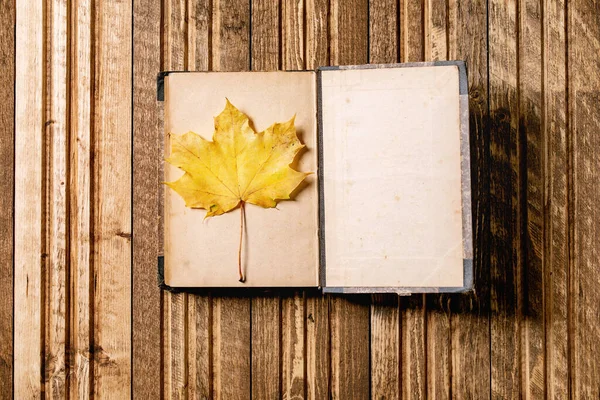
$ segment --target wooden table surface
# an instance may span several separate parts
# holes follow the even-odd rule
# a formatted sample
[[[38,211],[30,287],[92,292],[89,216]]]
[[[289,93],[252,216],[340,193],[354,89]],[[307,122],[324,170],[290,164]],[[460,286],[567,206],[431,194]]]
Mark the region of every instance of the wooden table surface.
[[[4,279],[0,300],[0,398],[24,399],[49,398],[176,399],[386,399],[464,398],[597,399],[600,395],[600,129],[600,3],[593,0],[369,0],[18,0],[0,0],[0,274]],[[445,59],[467,60],[469,74],[473,178],[476,292],[470,295],[360,296],[324,296],[315,291],[227,296],[220,291],[205,295],[163,293],[157,288],[159,153],[162,107],[156,100],[156,74],[161,70],[246,70],[311,69],[317,66]]]

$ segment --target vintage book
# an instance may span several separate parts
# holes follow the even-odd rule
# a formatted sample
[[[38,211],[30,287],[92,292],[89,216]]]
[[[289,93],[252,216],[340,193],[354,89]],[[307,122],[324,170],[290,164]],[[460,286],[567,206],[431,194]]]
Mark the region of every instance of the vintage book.
[[[291,166],[301,172],[312,172],[288,200],[279,201],[276,208],[263,208],[246,203],[242,250],[239,254],[241,213],[238,209],[205,219],[207,210],[187,207],[181,196],[168,186],[163,187],[163,255],[159,262],[160,285],[167,288],[231,287],[321,287],[325,292],[374,293],[460,292],[472,289],[472,234],[467,82],[465,64],[459,61],[444,62],[327,67],[315,71],[271,72],[167,72],[159,74],[158,97],[164,101],[165,157],[170,157],[172,134],[179,135],[190,131],[212,141],[216,118],[228,101],[249,117],[251,127],[259,133],[275,122],[286,122],[293,116],[298,137],[305,146]],[[185,173],[169,163],[164,163],[164,182],[176,181]],[[245,282],[238,281],[238,263],[244,267]]]

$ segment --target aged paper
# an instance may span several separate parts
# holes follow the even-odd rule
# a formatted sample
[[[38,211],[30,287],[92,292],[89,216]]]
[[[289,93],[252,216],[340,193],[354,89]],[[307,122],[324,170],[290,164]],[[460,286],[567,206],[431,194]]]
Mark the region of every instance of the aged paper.
[[[237,264],[240,222],[240,209],[204,220],[205,210],[186,208],[181,197],[165,185],[164,194],[164,232],[165,284],[176,287],[273,287],[280,286],[305,287],[318,285],[318,187],[315,173],[306,179],[292,201],[280,201],[276,209],[264,209],[250,204],[246,204],[246,230],[244,238],[243,262],[246,278],[245,284],[238,282]],[[191,130],[211,141],[214,129],[213,118],[221,112],[227,98],[241,111],[248,115],[256,131],[260,132],[275,122],[285,122],[294,115],[299,138],[307,146],[297,159],[296,169],[307,172],[317,172],[315,72],[274,72],[200,73],[171,73],[165,79],[165,131],[180,134]],[[165,162],[165,181],[174,181],[184,173]],[[166,135],[165,152],[169,151],[168,135]]]
[[[461,203],[461,174],[459,92],[459,74],[456,65],[435,67],[329,70],[322,71],[323,149],[325,216],[326,287],[463,287],[463,257]]]

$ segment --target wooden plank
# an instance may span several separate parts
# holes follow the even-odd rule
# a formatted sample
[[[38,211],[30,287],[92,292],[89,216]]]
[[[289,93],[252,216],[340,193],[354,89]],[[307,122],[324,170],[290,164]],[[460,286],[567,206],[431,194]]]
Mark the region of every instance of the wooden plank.
[[[468,66],[471,152],[474,247],[474,273],[475,291],[469,295],[450,295],[452,347],[452,371],[451,394],[457,398],[490,398],[490,345],[489,322],[489,232],[488,199],[489,186],[488,173],[488,154],[489,150],[488,129],[488,97],[487,2],[478,0],[460,1],[450,0],[448,10],[448,45],[449,59],[465,59]]]
[[[0,107],[0,225],[4,230],[4,234],[0,236],[0,275],[4,280],[3,290],[0,296],[0,399],[7,399],[12,398],[13,388],[13,238],[14,154],[14,135],[15,97],[14,93],[15,85],[15,2],[5,1],[0,3],[0,19],[2,23],[0,27],[0,98],[4,99]]]
[[[491,364],[492,396],[503,398],[518,397],[523,389],[521,383],[521,303],[523,251],[521,233],[523,226],[523,172],[521,166],[522,154],[522,133],[519,129],[517,30],[517,7],[514,2],[492,1],[489,5],[489,59],[490,137],[490,213],[491,327]]]
[[[71,65],[70,132],[71,136],[69,168],[70,182],[69,194],[70,236],[70,346],[71,354],[70,359],[69,382],[70,397],[83,399],[90,398],[93,366],[90,362],[91,334],[91,311],[93,306],[92,289],[92,267],[90,258],[91,244],[91,143],[91,90],[92,80],[91,55],[92,33],[90,28],[92,11],[91,0],[72,3],[71,19],[72,29]]]
[[[307,382],[305,375],[306,368],[305,347],[305,336],[306,320],[305,311],[306,301],[303,293],[298,291],[281,296],[281,346],[281,392],[280,396],[285,399],[305,399]],[[287,70],[303,70],[305,65],[304,22],[304,1],[284,0],[281,4],[281,68]]]
[[[400,362],[400,341],[401,335],[399,317],[399,303],[397,295],[373,295],[371,314],[371,377],[372,399],[401,399]]]
[[[305,399],[328,399],[330,390],[330,375],[331,365],[330,361],[329,308],[329,297],[319,292],[310,291],[306,293],[305,307],[306,311],[305,328],[306,345],[305,343],[306,393]],[[305,32],[306,41],[305,50],[305,65],[307,69],[313,69],[319,66],[329,64],[329,47],[328,43],[329,21],[329,0],[306,0],[305,13],[306,25]]]
[[[568,166],[569,162],[567,142],[567,92],[565,27],[566,17],[566,3],[561,0],[544,2],[543,31],[543,73],[544,85],[543,112],[544,124],[543,153],[546,160],[543,166],[544,190],[543,204],[548,205],[544,214],[544,275],[546,334],[546,389],[547,397],[553,399],[567,398],[569,393],[568,346],[568,273],[569,269],[568,200]]]
[[[158,199],[160,178],[157,163],[161,156],[158,152],[162,131],[157,117],[161,112],[156,97],[156,73],[160,69],[161,49],[161,2],[154,0],[134,2],[133,63],[133,206],[133,288],[132,305],[133,309],[132,332],[132,390],[134,398],[150,399],[159,398],[161,389],[161,293],[157,286],[156,272],[158,255]]]
[[[542,32],[543,20],[542,4],[535,0],[521,0],[518,6],[520,11],[518,25],[519,39],[519,122],[523,137],[526,138],[524,154],[527,184],[525,189],[526,203],[526,232],[528,240],[526,246],[523,289],[524,293],[523,313],[528,317],[523,320],[522,331],[523,382],[522,393],[528,398],[543,398],[546,392],[545,321],[545,298],[544,294],[545,274],[545,249],[544,234],[545,228],[544,211],[544,166],[546,159],[544,152],[544,127],[546,123],[542,114],[544,108],[542,96],[545,89],[542,73],[544,68]]]
[[[251,300],[247,297],[230,297],[216,294],[213,299],[213,335],[212,340],[213,354],[212,367],[214,399],[248,399],[251,395]],[[249,2],[241,0],[213,0],[212,49],[212,64],[214,69],[220,71],[237,71],[249,69],[251,65],[250,58],[250,15]]]
[[[67,103],[68,99],[67,72],[67,2],[60,0],[47,3],[46,12],[46,25],[45,106],[45,139],[46,153],[45,159],[46,179],[45,204],[47,223],[45,235],[47,254],[46,266],[45,329],[45,354],[44,377],[45,395],[49,398],[56,399],[66,397],[66,364],[65,356],[67,332],[67,297],[68,283],[66,270],[67,242],[67,192],[68,126]]]
[[[280,365],[280,339],[281,335],[280,328],[280,300],[279,296],[272,296],[260,295],[252,298],[252,321],[251,328],[252,352],[251,357],[252,372],[251,397],[258,399],[276,399],[280,398],[280,382],[281,376]]]
[[[164,292],[163,296],[164,306],[164,329],[165,352],[163,361],[165,366],[164,371],[164,396],[168,399],[182,399],[186,397],[189,377],[188,366],[188,316],[190,311],[188,307],[188,294]],[[163,19],[165,24],[163,31],[164,37],[164,61],[163,70],[174,71],[182,71],[187,69],[188,63],[187,42],[188,44],[186,16],[188,3],[184,0],[172,0],[165,3]],[[159,168],[159,176],[163,177],[163,169]],[[161,142],[164,143],[164,137],[161,135]],[[163,231],[160,224],[159,232]],[[159,247],[162,252],[161,241]],[[162,203],[159,204],[162,210]]]
[[[365,399],[370,397],[370,370],[369,361],[370,357],[369,342],[370,309],[367,296],[331,296],[330,300],[331,358],[331,395],[333,399]],[[363,0],[355,1],[331,1],[329,34],[330,46],[330,61],[332,65],[357,64],[363,64],[368,62],[368,1]]]
[[[399,297],[395,295],[375,295],[372,297],[370,329],[371,365],[371,399],[399,399],[401,395],[400,362],[400,336]],[[400,56],[399,37],[398,4],[397,0],[371,0],[369,4],[369,63],[391,63],[398,62]]]
[[[116,2],[97,1],[95,5],[93,26],[95,27],[94,84],[92,170],[93,187],[92,191],[93,207],[94,319],[94,398],[125,398],[131,396],[131,181],[132,61],[132,5],[130,1]]]
[[[600,100],[600,80],[597,72],[600,67],[600,63],[597,56],[600,49],[600,27],[598,23],[600,12],[600,4],[592,0],[579,0],[568,4],[568,30],[569,124],[569,137],[571,156],[570,206],[571,210],[570,223],[571,235],[570,274],[571,318],[569,330],[571,337],[571,390],[570,395],[574,398],[600,398],[600,371],[598,345],[600,338],[599,312],[600,292],[597,277],[600,272],[599,258],[600,254],[597,237],[600,233],[600,214],[596,205],[599,193],[599,180],[597,172],[600,166],[597,150],[600,143],[597,133],[600,126],[600,116],[598,112],[598,104]]]
[[[252,51],[251,58],[251,70],[262,71],[277,70],[280,65],[280,27],[279,14],[281,10],[277,4],[267,0],[253,0],[251,10],[252,25],[251,26],[251,47]]]
[[[43,210],[43,193],[45,189],[43,163],[43,86],[43,30],[39,28],[43,26],[43,3],[31,1],[16,2],[16,52],[15,69],[20,72],[15,77],[15,125],[15,151],[14,244],[14,308],[20,312],[14,314],[14,398],[41,399],[43,336],[42,322],[43,318],[43,274],[46,256],[42,229],[45,229]]]
[[[424,295],[413,295],[408,298],[402,299],[400,303],[401,335],[401,363],[402,367],[401,376],[402,398],[409,398],[420,399],[426,396],[426,327],[426,307]],[[400,54],[401,62],[424,61],[424,3],[420,1],[400,0]]]
[[[187,356],[188,364],[187,369],[188,373],[187,384],[189,398],[194,399],[210,398],[212,392],[211,371],[212,367],[211,360],[211,348],[212,300],[210,294],[199,295],[193,294],[188,294],[187,317]],[[188,9],[187,14],[187,69],[194,71],[204,71],[209,69],[211,61],[210,56],[210,45],[209,41],[210,35],[211,15],[210,2],[206,0],[188,0],[187,5]]]

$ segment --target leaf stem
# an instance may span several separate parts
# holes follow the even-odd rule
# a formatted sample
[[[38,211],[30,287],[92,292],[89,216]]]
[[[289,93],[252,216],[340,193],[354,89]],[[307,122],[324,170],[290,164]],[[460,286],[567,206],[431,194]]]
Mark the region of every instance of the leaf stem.
[[[238,260],[238,267],[239,277],[240,277],[239,281],[243,283],[245,282],[245,277],[242,270],[242,253],[243,233],[244,229],[245,211],[245,202],[241,200],[240,213],[240,237],[239,241]]]

